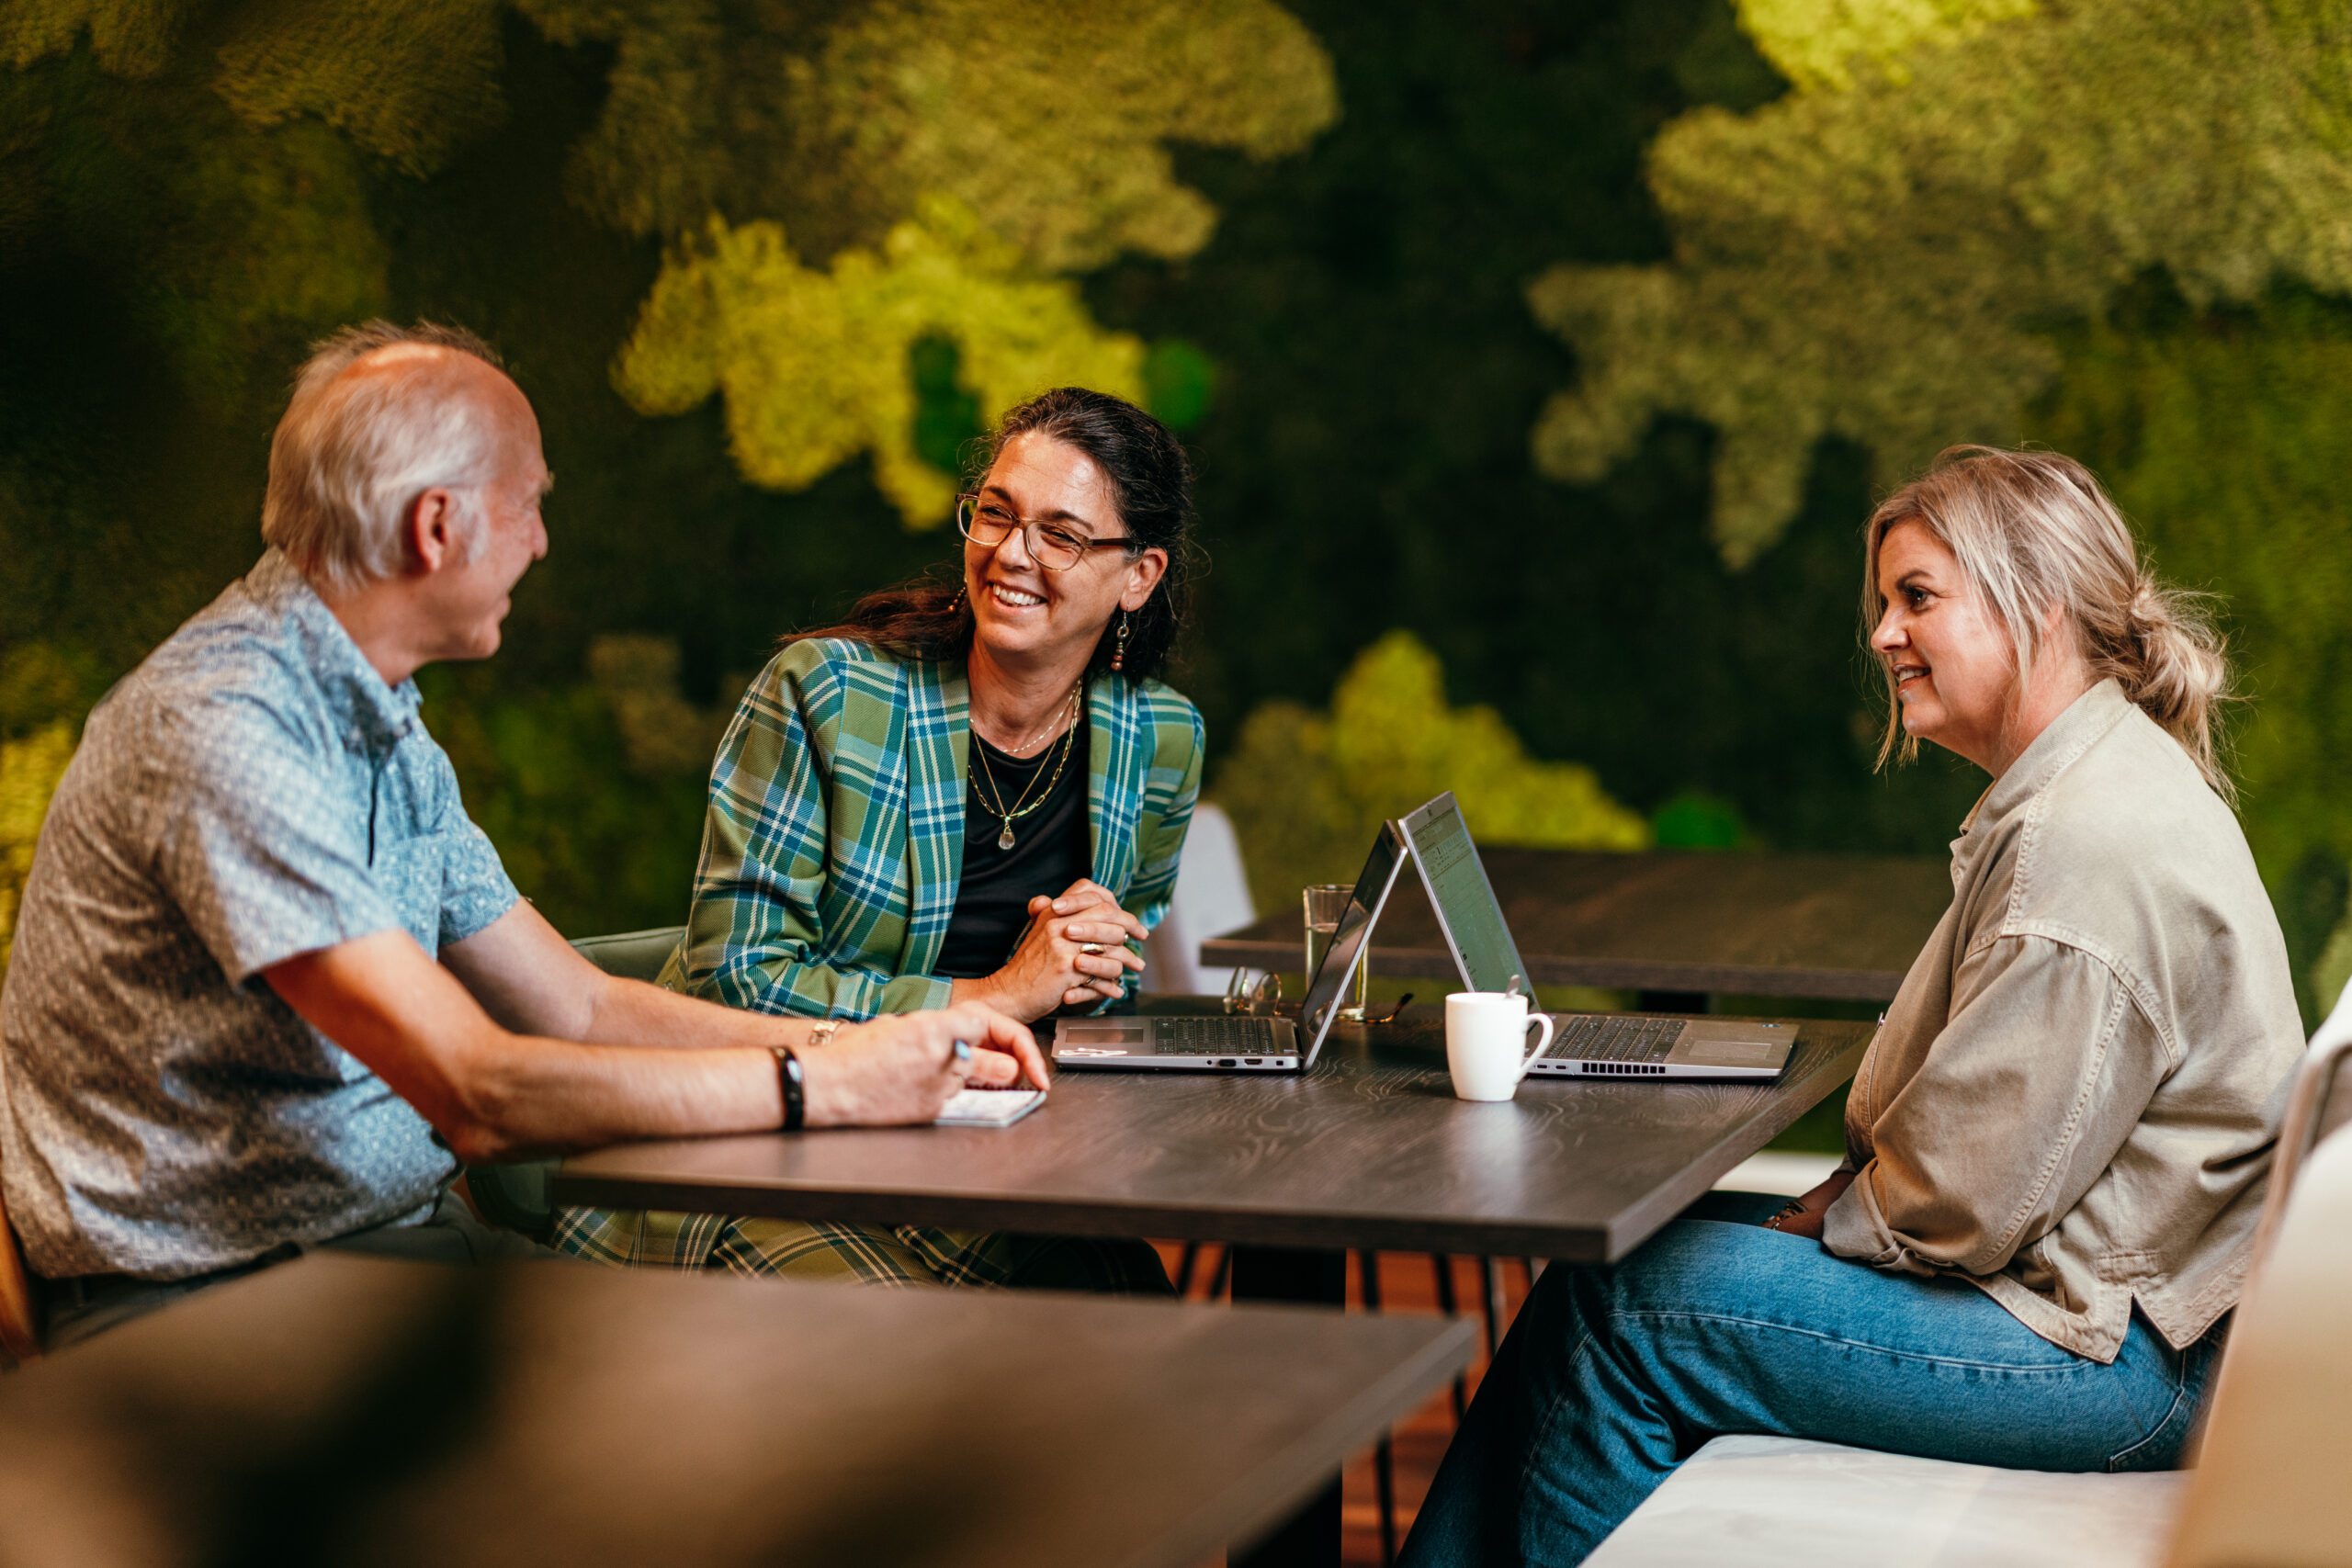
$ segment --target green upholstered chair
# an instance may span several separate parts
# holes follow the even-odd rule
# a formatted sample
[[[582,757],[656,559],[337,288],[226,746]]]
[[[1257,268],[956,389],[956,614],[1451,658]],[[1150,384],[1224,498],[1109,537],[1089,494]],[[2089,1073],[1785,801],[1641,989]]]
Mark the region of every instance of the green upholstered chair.
[[[684,927],[673,926],[601,936],[582,938],[571,942],[574,948],[608,975],[650,982],[654,980],[684,935]]]
[[[467,1168],[466,1183],[478,1212],[489,1222],[545,1243],[551,1233],[554,1218],[547,1189],[556,1160],[527,1160]],[[668,927],[580,939],[572,946],[608,975],[653,981],[684,933],[683,927]]]

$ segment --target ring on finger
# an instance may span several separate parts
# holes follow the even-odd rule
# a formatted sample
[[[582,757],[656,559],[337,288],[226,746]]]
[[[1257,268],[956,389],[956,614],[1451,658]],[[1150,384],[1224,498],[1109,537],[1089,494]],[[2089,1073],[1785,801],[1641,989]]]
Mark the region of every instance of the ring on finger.
[[[1103,945],[1098,942],[1090,942],[1081,944],[1078,950],[1081,953],[1090,956],[1101,956],[1105,951]]]

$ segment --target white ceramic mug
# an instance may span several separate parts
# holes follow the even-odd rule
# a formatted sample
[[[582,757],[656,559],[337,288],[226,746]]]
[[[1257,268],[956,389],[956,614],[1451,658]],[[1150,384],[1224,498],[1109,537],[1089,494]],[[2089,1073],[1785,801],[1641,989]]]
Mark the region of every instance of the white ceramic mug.
[[[1467,1100],[1501,1101],[1512,1099],[1530,1065],[1552,1043],[1554,1021],[1544,1014],[1530,1015],[1528,998],[1514,992],[1456,992],[1445,998],[1447,1058],[1453,1089],[1457,1097]],[[1531,1024],[1542,1031],[1531,1048],[1526,1041]]]

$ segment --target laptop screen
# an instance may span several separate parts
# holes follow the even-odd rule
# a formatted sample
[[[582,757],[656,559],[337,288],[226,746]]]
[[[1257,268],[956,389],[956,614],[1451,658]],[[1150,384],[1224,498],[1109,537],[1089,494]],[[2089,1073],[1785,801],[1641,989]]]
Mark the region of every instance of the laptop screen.
[[[1301,1027],[1310,1034],[1307,1066],[1328,1032],[1352,970],[1402,865],[1401,847],[1388,825],[1384,824],[1337,927],[1313,976],[1302,1010]]]
[[[1521,976],[1521,991],[1532,995],[1523,964],[1453,796],[1448,791],[1403,819],[1430,897],[1470,990],[1503,992],[1514,976]]]

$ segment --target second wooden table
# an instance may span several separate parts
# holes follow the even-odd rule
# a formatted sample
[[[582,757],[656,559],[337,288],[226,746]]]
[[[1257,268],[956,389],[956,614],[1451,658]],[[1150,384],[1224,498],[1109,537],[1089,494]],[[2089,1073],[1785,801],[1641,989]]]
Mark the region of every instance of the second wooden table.
[[[1890,998],[1952,897],[1948,863],[1935,858],[1690,852],[1612,854],[1492,848],[1480,853],[1533,984],[1592,986],[1692,996],[1712,993],[1884,1001]],[[1374,935],[1373,973],[1460,981],[1416,874],[1406,873]],[[1293,890],[1281,912],[1201,944],[1202,964],[1295,971],[1303,964],[1301,914]]]

